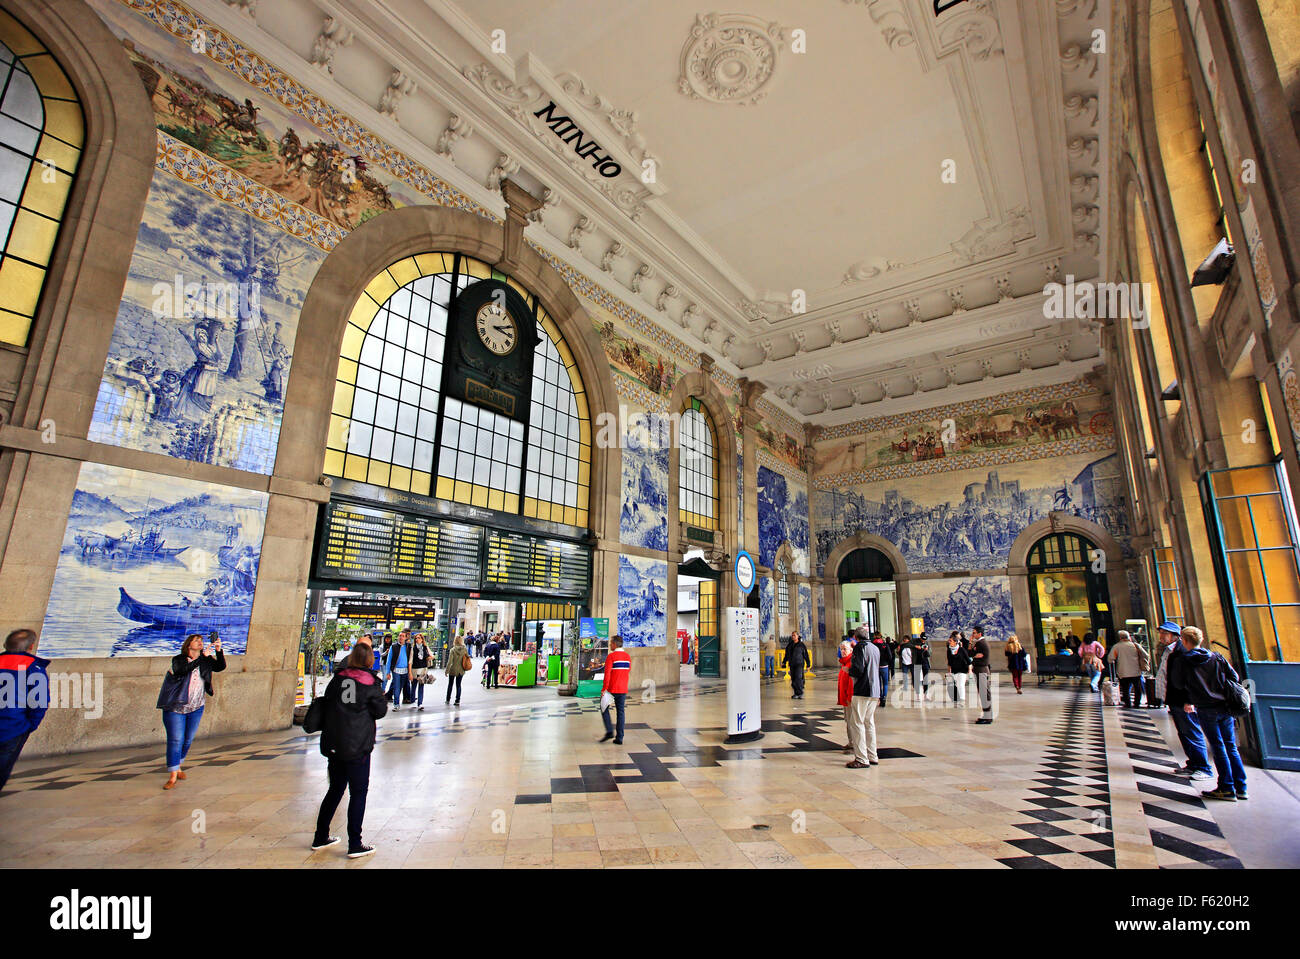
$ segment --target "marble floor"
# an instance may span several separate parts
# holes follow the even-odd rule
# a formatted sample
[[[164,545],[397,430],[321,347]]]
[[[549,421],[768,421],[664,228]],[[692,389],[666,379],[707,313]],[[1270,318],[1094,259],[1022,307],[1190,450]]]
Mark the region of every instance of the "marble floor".
[[[552,689],[487,691],[467,684],[461,710],[444,707],[438,686],[424,712],[407,706],[380,721],[364,835],[379,851],[367,860],[347,861],[340,846],[313,854],[308,847],[327,777],[314,739],[296,730],[196,740],[185,783],[166,793],[160,746],[21,760],[0,801],[0,865],[11,867],[554,867],[1215,868],[1299,865],[1300,775],[1249,770],[1251,801],[1229,805],[1207,803],[1172,769],[1183,758],[1161,711],[1106,708],[1078,687],[999,689],[995,724],[973,725],[978,711],[914,703],[896,691],[889,707],[877,712],[882,763],[868,770],[847,769],[833,670],[810,680],[804,700],[793,700],[784,681],[767,681],[762,690],[764,739],[740,746],[724,746],[726,697],[722,682],[695,679],[647,703],[632,697],[624,746],[597,743],[602,729],[595,702],[558,697]],[[333,831],[343,832],[342,808]]]

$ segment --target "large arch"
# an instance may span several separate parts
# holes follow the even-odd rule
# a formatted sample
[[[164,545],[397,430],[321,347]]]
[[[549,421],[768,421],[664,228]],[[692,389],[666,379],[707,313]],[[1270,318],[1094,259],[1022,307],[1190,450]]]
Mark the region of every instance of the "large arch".
[[[900,624],[910,623],[911,615],[909,582],[911,578],[906,559],[896,545],[882,537],[862,530],[842,540],[831,549],[825,560],[823,577],[827,630],[827,643],[831,644],[834,637],[831,631],[831,623],[836,624],[837,631],[844,620],[843,600],[838,571],[842,560],[855,550],[865,548],[876,549],[889,559],[894,569],[896,613]]]
[[[725,575],[738,548],[737,514],[734,505],[738,496],[738,478],[734,465],[737,461],[736,441],[725,399],[706,373],[702,370],[687,373],[678,380],[669,398],[669,414],[683,413],[692,397],[698,398],[707,411],[713,427],[719,479],[719,517],[718,530],[720,537],[712,551],[705,550],[710,566],[722,573],[720,603],[722,607],[738,605],[739,590],[733,577]],[[675,431],[669,457],[668,523],[670,568],[681,562],[685,552],[694,546],[684,540],[679,515],[680,446]]]
[[[1064,532],[1075,533],[1090,541],[1103,553],[1113,621],[1117,627],[1132,615],[1127,574],[1129,563],[1124,559],[1121,545],[1103,526],[1083,518],[1060,512],[1054,512],[1024,528],[1014,541],[1009,552],[1007,572],[1010,583],[1017,636],[1032,637],[1034,632],[1028,570],[1028,553],[1041,539],[1053,533]]]

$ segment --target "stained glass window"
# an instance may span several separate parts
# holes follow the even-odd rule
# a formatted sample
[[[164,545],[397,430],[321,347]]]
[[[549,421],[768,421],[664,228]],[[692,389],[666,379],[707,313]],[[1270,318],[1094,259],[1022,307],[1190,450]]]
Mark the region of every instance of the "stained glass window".
[[[85,125],[76,92],[61,68],[38,39],[4,11],[0,10],[0,341],[25,346],[40,299],[65,205],[81,157]]]
[[[679,471],[679,520],[684,524],[706,530],[718,530],[718,468],[713,426],[707,412],[698,398],[692,397],[680,420],[679,433],[680,456]]]
[[[556,325],[532,294],[487,264],[460,254],[429,253],[407,258],[387,268],[369,284],[350,316],[342,347],[325,466],[328,474],[475,506],[580,526],[587,525],[591,454],[590,425],[585,393],[574,359]],[[452,293],[487,277],[510,283],[534,311],[540,342],[535,353],[533,391],[527,423],[441,394],[448,314]]]

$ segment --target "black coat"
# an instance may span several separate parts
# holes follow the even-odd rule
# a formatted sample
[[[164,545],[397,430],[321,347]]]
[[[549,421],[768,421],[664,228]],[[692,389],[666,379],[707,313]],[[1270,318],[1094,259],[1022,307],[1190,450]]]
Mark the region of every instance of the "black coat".
[[[320,752],[327,757],[346,761],[361,758],[373,750],[375,742],[375,721],[387,714],[388,703],[380,683],[373,672],[349,667],[341,670],[334,675],[323,696],[325,703],[320,742]]]
[[[951,647],[946,647],[948,667],[951,672],[956,673],[968,673],[972,662],[970,654],[963,645],[959,643],[955,652]]]
[[[173,657],[170,670],[173,675],[178,678],[186,678],[194,669],[198,669],[203,680],[206,694],[210,696],[215,695],[211,677],[214,672],[224,671],[226,664],[223,653],[218,650],[214,656],[199,655],[195,660],[189,660],[185,654],[178,654]]]
[[[806,644],[801,641],[797,643],[790,642],[786,647],[782,666],[801,674],[806,666],[811,666],[811,660]],[[792,652],[795,660],[791,661]]]

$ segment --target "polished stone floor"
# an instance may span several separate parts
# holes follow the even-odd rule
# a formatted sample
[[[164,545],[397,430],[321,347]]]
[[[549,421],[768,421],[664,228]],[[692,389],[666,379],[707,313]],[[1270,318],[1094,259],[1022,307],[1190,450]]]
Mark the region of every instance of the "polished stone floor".
[[[295,731],[196,740],[186,782],[165,793],[161,746],[21,761],[0,800],[0,866],[113,868],[194,866],[379,868],[386,867],[729,867],[1228,868],[1300,865],[1300,775],[1250,770],[1250,802],[1209,805],[1172,768],[1182,760],[1166,716],[1158,710],[1107,708],[1077,687],[1000,689],[993,726],[973,725],[978,711],[912,703],[905,694],[877,713],[882,762],[869,770],[845,769],[845,735],[831,670],[809,682],[805,700],[792,700],[785,682],[766,682],[762,695],[765,737],[757,743],[725,747],[725,686],[684,672],[684,685],[647,703],[632,697],[624,746],[596,742],[602,730],[594,702],[559,697],[551,689],[487,691],[467,684],[461,710],[444,707],[439,686],[423,713],[407,706],[381,720],[364,833],[377,855],[349,862],[338,847],[313,854],[308,847],[326,772],[314,739]]]

